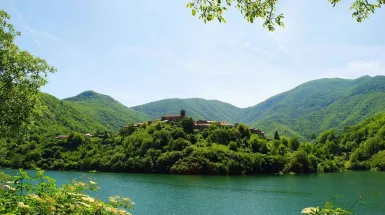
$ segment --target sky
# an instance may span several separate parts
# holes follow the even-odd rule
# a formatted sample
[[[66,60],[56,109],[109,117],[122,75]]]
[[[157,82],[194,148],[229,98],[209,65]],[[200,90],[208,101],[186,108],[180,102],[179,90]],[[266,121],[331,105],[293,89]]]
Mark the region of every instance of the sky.
[[[349,2],[332,7],[327,0],[308,1],[304,0],[297,0],[295,4],[280,0],[278,11],[284,13],[285,28],[279,28],[273,33],[262,27],[261,21],[250,25],[234,7],[224,14],[228,24],[214,22],[206,24],[191,15],[191,10],[185,8],[189,0],[168,0],[164,1],[144,0],[137,1],[119,0],[69,0],[63,1],[41,0],[30,1],[24,0],[1,0],[0,7],[11,15],[11,23],[23,34],[16,41],[20,48],[45,59],[59,71],[48,76],[49,83],[41,90],[62,99],[73,96],[87,90],[92,90],[112,97],[129,107],[167,98],[200,98],[221,100],[239,107],[253,106],[277,94],[291,89],[310,80],[339,77],[352,79],[367,75],[385,75],[385,29],[382,24],[385,19],[385,9],[380,9],[368,19],[358,24],[352,17]]]

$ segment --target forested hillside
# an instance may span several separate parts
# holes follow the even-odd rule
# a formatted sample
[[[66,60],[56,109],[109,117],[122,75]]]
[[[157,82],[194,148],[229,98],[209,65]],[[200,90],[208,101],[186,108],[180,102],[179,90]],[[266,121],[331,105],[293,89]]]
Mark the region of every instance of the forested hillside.
[[[61,100],[49,95],[42,93],[42,100],[48,109],[48,113],[42,118],[34,121],[43,129],[58,133],[65,131],[92,132],[96,130],[108,130],[117,131],[126,124],[158,119],[163,115],[170,114],[179,114],[181,109],[187,110],[187,116],[193,117],[195,120],[202,119],[220,121],[227,121],[231,123],[241,122],[249,126],[261,128],[271,137],[275,131],[287,136],[296,136],[303,140],[310,140],[323,131],[333,128],[340,130],[347,126],[352,125],[366,118],[385,111],[385,76],[370,77],[366,76],[355,80],[339,79],[323,79],[308,82],[288,91],[275,96],[255,106],[242,109],[226,103],[215,100],[193,99],[167,99],[129,108],[110,97],[91,91],[83,92],[77,96]]]
[[[95,121],[101,124],[107,128],[111,130],[118,130],[128,123],[144,122],[149,118],[146,114],[131,109],[125,106],[109,96],[100,94],[93,91],[86,91],[76,96],[63,100],[72,106],[72,107],[81,113],[90,117]]]
[[[34,123],[31,127],[31,133],[43,136],[51,137],[72,131],[86,133],[94,133],[98,131],[102,132],[106,130],[117,131],[128,123],[134,123],[143,121],[147,119],[146,115],[135,111],[128,108],[114,100],[110,97],[92,92],[88,91],[83,93],[78,96],[64,100],[60,100],[53,96],[44,93],[40,93],[40,97],[43,104],[46,108],[43,115],[35,119]]]
[[[107,128],[103,126],[88,115],[83,114],[73,107],[72,105],[65,101],[60,100],[53,96],[44,93],[40,93],[40,97],[42,102],[46,109],[41,117],[35,119],[32,127],[31,132],[44,136],[50,136],[57,135],[70,132],[70,131],[87,132],[95,130],[103,130]]]
[[[379,76],[373,77],[365,76],[355,80],[339,79],[324,79],[308,82],[293,89],[271,98],[264,102],[245,110],[240,121],[257,126],[271,133],[278,129],[281,134],[302,136],[306,138],[310,139],[313,133],[318,134],[323,131],[332,128],[342,129],[346,126],[354,124],[366,118],[385,111],[385,76]]]
[[[270,136],[277,130],[282,134],[299,137],[303,139],[310,139],[321,132],[328,129],[333,128],[342,129],[346,126],[354,124],[366,118],[385,111],[385,76],[379,76],[373,77],[365,76],[354,80],[334,78],[336,79],[323,79],[311,81],[303,84],[293,89],[275,96],[255,106],[247,108],[239,108],[229,104],[213,100],[193,99],[168,99],[154,102],[134,107],[133,109],[144,112],[153,118],[157,118],[164,114],[178,114],[180,109],[186,109],[188,115],[196,119],[217,120],[233,122],[241,122],[251,126],[261,128]]]

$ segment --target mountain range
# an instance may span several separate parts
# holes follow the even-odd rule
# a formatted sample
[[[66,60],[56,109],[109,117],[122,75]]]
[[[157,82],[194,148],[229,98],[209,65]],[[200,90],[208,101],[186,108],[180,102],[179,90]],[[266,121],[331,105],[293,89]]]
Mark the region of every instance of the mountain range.
[[[129,108],[108,96],[91,91],[84,92],[74,97],[61,100],[47,94],[42,93],[42,101],[48,108],[47,113],[36,122],[42,125],[48,124],[56,128],[56,133],[65,132],[66,130],[89,131],[106,129],[116,130],[128,123],[140,122],[159,118],[166,114],[178,114],[181,108],[187,111],[187,115],[197,119],[201,119],[244,123],[250,126],[260,128],[270,135],[276,131],[287,136],[295,136],[305,139],[309,139],[313,133],[317,134],[322,131],[332,128],[342,129],[347,126],[352,125],[366,118],[385,111],[385,76],[364,76],[357,79],[342,79],[338,78],[328,79],[321,79],[307,82],[287,91],[272,97],[254,106],[246,108],[239,108],[233,105],[216,100],[207,100],[198,98],[184,99],[165,99]],[[47,126],[39,126],[44,129]]]

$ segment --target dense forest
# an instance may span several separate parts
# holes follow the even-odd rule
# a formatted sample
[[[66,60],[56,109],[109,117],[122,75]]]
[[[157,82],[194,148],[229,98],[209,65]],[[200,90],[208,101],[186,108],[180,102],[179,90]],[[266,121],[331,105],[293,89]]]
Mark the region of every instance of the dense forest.
[[[143,121],[149,119],[146,115],[130,109],[108,96],[91,91],[86,91],[74,97],[63,100],[58,99],[55,97],[45,93],[40,93],[39,96],[42,103],[45,107],[43,114],[35,117],[33,123],[30,128],[34,133],[38,133],[42,136],[48,138],[73,131],[85,133],[108,130],[117,131],[127,123],[133,123]]]
[[[44,169],[67,170],[92,170],[103,171],[190,174],[247,174],[270,173],[299,173],[332,172],[348,169],[372,169],[385,170],[385,114],[380,114],[347,128],[341,133],[335,130],[328,130],[322,133],[311,142],[301,142],[295,137],[289,138],[281,137],[277,132],[271,140],[250,133],[249,127],[241,124],[234,128],[223,127],[215,123],[208,128],[201,130],[193,129],[193,119],[188,117],[177,123],[166,123],[158,121],[153,124],[136,127],[132,124],[122,129],[116,134],[112,132],[101,133],[94,137],[87,138],[82,134],[74,132],[68,133],[68,138],[58,140],[53,137],[42,137],[39,133],[31,131],[28,140],[2,139],[0,145],[1,154],[0,165],[4,167],[18,168],[22,167],[27,168],[39,167]]]

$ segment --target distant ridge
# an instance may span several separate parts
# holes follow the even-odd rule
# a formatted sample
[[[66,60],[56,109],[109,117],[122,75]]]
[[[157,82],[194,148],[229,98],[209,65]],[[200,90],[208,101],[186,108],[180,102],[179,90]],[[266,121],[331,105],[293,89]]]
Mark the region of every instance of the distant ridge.
[[[342,129],[347,126],[354,124],[364,119],[385,111],[385,76],[364,76],[357,79],[347,79],[335,78],[321,79],[307,82],[287,91],[272,97],[254,106],[246,108],[239,108],[233,105],[216,100],[209,100],[197,98],[181,99],[165,99],[129,108],[109,96],[92,91],[85,91],[76,96],[61,100],[47,94],[41,93],[42,101],[48,108],[48,114],[36,122],[46,129],[53,123],[57,131],[67,130],[83,131],[101,129],[118,130],[127,123],[143,122],[148,120],[159,119],[162,115],[171,114],[178,114],[181,109],[186,110],[187,114],[197,120],[199,119],[221,121],[226,121],[232,123],[242,122],[250,126],[262,129],[268,135],[272,135],[276,130],[283,135],[292,136],[297,136],[304,139],[309,139],[313,133],[317,134],[330,128]]]
[[[327,78],[310,81],[300,85],[291,90],[284,92],[272,97],[257,105],[247,108],[239,108],[233,105],[215,100],[208,100],[195,98],[189,99],[167,99],[153,102],[133,107],[132,109],[143,112],[153,118],[159,117],[164,114],[171,113],[178,113],[179,109],[185,109],[188,115],[198,119],[217,120],[232,122],[242,122],[263,129],[270,135],[276,130],[283,134],[291,136],[296,136],[308,139],[312,133],[316,133],[332,128],[342,129],[346,126],[354,124],[366,118],[385,111],[385,76],[379,76],[372,77],[368,76],[364,76],[357,79]]]

